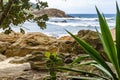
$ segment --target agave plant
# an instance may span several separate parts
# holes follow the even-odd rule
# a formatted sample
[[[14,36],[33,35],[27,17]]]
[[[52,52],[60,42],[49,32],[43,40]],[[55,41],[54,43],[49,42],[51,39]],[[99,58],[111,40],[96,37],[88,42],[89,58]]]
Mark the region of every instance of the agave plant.
[[[99,11],[97,7],[96,8],[97,13],[98,15],[100,27],[101,33],[98,33],[99,36],[103,45],[105,53],[107,56],[110,62],[105,61],[103,57],[100,54],[100,53],[93,48],[87,43],[81,39],[71,33],[72,32],[67,31],[78,43],[83,48],[85,52],[89,54],[91,58],[96,62],[92,63],[91,61],[90,65],[91,64],[100,70],[106,75],[107,75],[107,77],[101,76],[100,76],[97,74],[92,73],[80,70],[78,70],[70,68],[63,67],[59,67],[59,69],[71,71],[82,73],[88,74],[94,76],[94,79],[90,77],[89,78],[87,77],[76,77],[83,80],[85,79],[90,80],[99,80],[97,79],[104,80],[120,80],[120,12],[117,2],[116,3],[116,7],[117,11],[116,16],[116,43],[114,43],[114,42],[111,35],[109,28],[109,27],[104,16],[105,15],[102,15]],[[82,59],[79,57],[78,59],[73,61],[73,64],[78,61]],[[107,63],[109,63],[113,66],[114,70],[112,70],[109,64]],[[75,76],[74,78],[76,78]]]

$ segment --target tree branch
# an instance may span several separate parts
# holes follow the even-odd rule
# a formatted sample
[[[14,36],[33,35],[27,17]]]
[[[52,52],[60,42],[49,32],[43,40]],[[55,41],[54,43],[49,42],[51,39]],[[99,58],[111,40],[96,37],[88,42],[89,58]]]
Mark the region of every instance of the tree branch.
[[[12,5],[14,0],[8,0],[10,1],[6,4],[8,4],[7,8],[6,6],[2,12],[4,13],[1,14],[0,23],[0,28],[2,24],[6,18],[9,13],[10,9],[11,11]],[[0,0],[2,1],[4,0]]]

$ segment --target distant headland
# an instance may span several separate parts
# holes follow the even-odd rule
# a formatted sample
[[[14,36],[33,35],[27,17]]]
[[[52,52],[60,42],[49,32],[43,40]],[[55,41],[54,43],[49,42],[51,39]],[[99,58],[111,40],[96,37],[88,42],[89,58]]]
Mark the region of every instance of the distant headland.
[[[37,11],[38,10],[34,10],[33,13],[34,14],[38,16],[40,16],[46,14],[49,16],[47,17],[72,17],[68,15],[63,11],[58,9],[52,8],[48,8],[50,9],[45,9]]]

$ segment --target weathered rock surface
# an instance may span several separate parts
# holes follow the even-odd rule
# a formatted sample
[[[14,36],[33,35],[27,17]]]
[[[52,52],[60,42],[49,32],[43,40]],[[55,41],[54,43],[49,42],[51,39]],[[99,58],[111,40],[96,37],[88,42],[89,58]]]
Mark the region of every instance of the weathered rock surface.
[[[8,48],[8,47],[12,44],[8,42],[4,42],[0,41],[0,53],[4,54],[4,53]]]
[[[30,54],[36,51],[41,52],[47,52],[45,51],[53,52],[57,52],[55,51],[62,53],[70,53],[83,54],[84,52],[83,50],[76,42],[72,37],[68,36],[61,37],[60,39],[57,39],[46,35],[38,32],[35,32],[31,33],[24,34],[18,33],[14,33],[7,35],[2,33],[0,41],[1,41],[0,44],[1,49],[0,47],[0,53],[4,54],[8,57],[17,56],[24,56],[28,54]],[[87,30],[82,30],[78,32],[77,36],[89,43],[91,45],[97,50],[101,53],[104,53],[102,46],[102,45],[99,38],[97,34],[98,33],[93,31]],[[8,39],[7,37],[8,35]]]
[[[17,41],[15,40],[17,40],[24,34],[20,33],[12,32],[9,34],[0,33],[0,41],[2,42],[6,42],[13,43]]]
[[[17,40],[24,34],[20,33],[17,33],[13,32],[9,34],[0,33],[0,53],[4,54],[6,51],[11,45],[12,44],[16,42],[16,40]]]
[[[95,49],[99,52],[100,52],[101,55],[107,60],[109,59],[107,58],[103,49],[103,46],[101,42],[97,32],[88,30],[82,30],[78,32],[77,36],[84,40],[88,43]],[[75,48],[76,46],[75,51],[78,50],[77,52],[81,53],[85,51],[81,50],[81,48],[77,45],[76,44]]]
[[[100,50],[101,52],[102,48],[103,50],[101,42],[97,33],[98,32],[87,30],[80,30],[77,35],[78,37],[84,40],[91,45],[93,45],[91,46],[97,50]],[[67,36],[61,38],[59,39],[65,42],[61,43],[62,48],[61,46],[60,48],[60,52],[63,51],[63,52],[68,51],[72,53],[82,54],[85,52],[83,50],[74,39],[69,36],[70,37],[65,37]]]
[[[66,15],[64,11],[58,10],[59,9],[49,8],[51,9],[46,9],[38,11],[35,11],[32,13],[38,16],[40,16],[46,14],[49,16],[47,17],[71,17],[67,15]]]
[[[16,58],[9,58],[4,61],[0,62],[0,80],[47,80],[46,78],[50,77],[49,76],[49,72],[47,71],[43,71],[39,70],[41,71],[36,70],[32,70],[29,63],[21,63],[17,64],[19,63],[15,64],[16,63],[12,64],[8,62],[12,60],[14,60],[15,62]],[[72,72],[66,71],[61,71],[59,72],[58,70],[57,75],[58,77],[59,75],[59,79],[57,80],[68,80],[68,77],[66,76],[85,76],[83,75]],[[96,73],[101,75],[102,73],[94,67],[90,65],[82,65],[84,66],[79,67],[81,66],[75,66],[76,68],[77,69],[83,70],[93,73],[97,74]],[[69,80],[72,80],[70,77]]]
[[[9,63],[9,61],[13,60],[17,60],[14,58],[9,58],[1,62],[0,63],[0,80],[44,80],[41,78],[45,77],[43,76],[48,74],[43,72],[31,70],[30,64],[28,62],[26,63],[18,63],[20,64],[16,63],[18,64],[14,63],[14,64]]]
[[[33,33],[29,33],[25,34],[17,40],[16,41],[15,43],[14,43],[10,46],[9,47],[5,52],[5,55],[9,57],[12,56],[24,56],[31,53],[35,51],[52,51],[50,52],[58,50],[55,48],[57,48],[56,45],[57,47],[56,39],[52,37],[50,37],[44,34],[35,32]]]
[[[6,58],[7,57],[1,54],[0,55],[0,62],[5,60]]]
[[[87,43],[89,43],[93,48],[100,52],[100,53],[103,52],[103,51],[100,50],[103,50],[102,44],[98,35],[98,33],[94,31],[90,31],[90,30],[81,30],[81,31],[79,31],[77,35],[80,38],[86,41]],[[78,47],[78,46],[75,46],[75,47]],[[80,53],[81,53],[81,50]],[[79,49],[78,49],[79,50]],[[78,52],[79,52],[79,51]]]
[[[74,39],[70,36],[63,36],[59,38],[59,40],[68,41],[74,41]]]
[[[80,30],[77,35],[78,37],[82,39],[86,42],[90,44],[93,48],[100,52],[101,56],[102,55],[107,61],[108,59],[105,54],[103,48],[102,44],[97,33],[97,32],[89,30]],[[85,52],[84,51],[76,41],[72,40],[73,39],[69,37],[67,41],[67,39],[63,37],[64,38],[59,38],[65,41],[64,42],[63,41],[59,47],[59,51],[65,53],[71,53],[80,54],[84,54]]]

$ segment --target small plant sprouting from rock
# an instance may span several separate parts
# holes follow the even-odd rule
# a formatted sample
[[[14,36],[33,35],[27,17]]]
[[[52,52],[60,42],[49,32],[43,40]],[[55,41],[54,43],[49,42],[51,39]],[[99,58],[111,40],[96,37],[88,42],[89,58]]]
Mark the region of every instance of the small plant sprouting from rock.
[[[62,63],[62,59],[60,59],[57,55],[57,53],[54,53],[46,52],[45,55],[47,59],[46,64],[47,67],[50,74],[50,78],[47,80],[56,80],[57,79],[56,70],[57,72],[57,67],[61,65]]]

